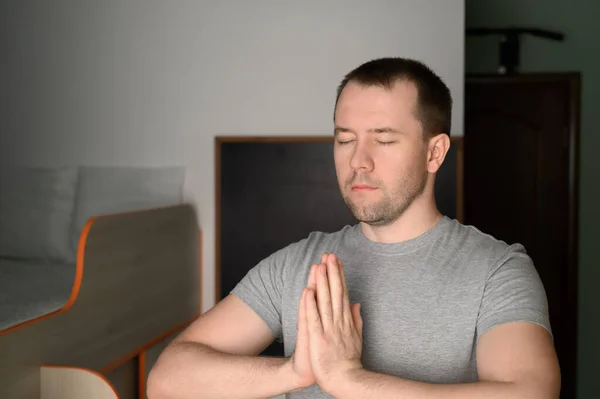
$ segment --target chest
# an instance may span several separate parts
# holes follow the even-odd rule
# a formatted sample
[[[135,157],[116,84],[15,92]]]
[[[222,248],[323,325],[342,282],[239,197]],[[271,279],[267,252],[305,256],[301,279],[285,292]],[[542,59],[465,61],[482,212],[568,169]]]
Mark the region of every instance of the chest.
[[[397,290],[387,289],[379,293],[364,291],[357,291],[357,296],[362,296],[363,340],[363,364],[369,369],[416,380],[440,383],[467,379],[472,372],[474,356],[474,343],[477,320],[477,308],[468,297],[462,300],[456,295],[448,293],[417,292],[414,288],[400,284]]]
[[[476,280],[451,268],[410,264],[402,265],[381,265],[376,269],[369,270],[349,261],[346,265],[346,274],[351,304],[360,302],[363,321],[363,364],[371,370],[423,381],[440,382],[472,380],[474,367],[474,340],[481,295],[481,288]],[[297,312],[290,312],[287,317],[291,323],[284,329],[290,333],[289,339],[295,341]]]

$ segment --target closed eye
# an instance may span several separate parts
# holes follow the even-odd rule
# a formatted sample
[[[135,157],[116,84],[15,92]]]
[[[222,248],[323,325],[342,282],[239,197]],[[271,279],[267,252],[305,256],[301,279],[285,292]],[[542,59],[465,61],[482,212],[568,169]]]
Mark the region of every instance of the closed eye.
[[[381,145],[391,145],[397,142],[398,141],[379,141],[378,139],[377,143]],[[337,143],[340,145],[344,145],[349,144],[355,141],[356,140],[348,140],[340,141],[342,140],[337,140]]]

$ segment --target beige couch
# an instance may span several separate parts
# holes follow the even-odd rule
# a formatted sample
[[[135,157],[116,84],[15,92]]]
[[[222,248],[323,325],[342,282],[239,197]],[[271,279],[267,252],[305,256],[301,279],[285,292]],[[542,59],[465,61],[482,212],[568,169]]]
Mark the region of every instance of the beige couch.
[[[200,233],[194,208],[182,201],[183,172],[181,168],[119,168],[109,167],[43,168],[3,167],[0,171],[0,351],[0,398],[31,399],[56,395],[69,399],[68,391],[76,395],[91,395],[103,391],[126,398],[143,389],[146,370],[166,341],[197,317],[200,309],[200,280],[199,263]],[[131,374],[132,363],[138,372]]]

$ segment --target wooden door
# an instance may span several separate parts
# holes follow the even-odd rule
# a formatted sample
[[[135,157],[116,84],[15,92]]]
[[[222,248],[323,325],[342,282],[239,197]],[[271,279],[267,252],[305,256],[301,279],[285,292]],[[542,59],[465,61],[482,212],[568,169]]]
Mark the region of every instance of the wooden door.
[[[575,74],[555,75],[536,74],[511,76],[467,76],[465,96],[464,183],[465,222],[506,242],[523,244],[533,260],[544,284],[548,298],[552,328],[563,375],[563,397],[575,398],[575,386],[577,306],[577,259],[576,255],[577,217],[577,184],[579,75]]]

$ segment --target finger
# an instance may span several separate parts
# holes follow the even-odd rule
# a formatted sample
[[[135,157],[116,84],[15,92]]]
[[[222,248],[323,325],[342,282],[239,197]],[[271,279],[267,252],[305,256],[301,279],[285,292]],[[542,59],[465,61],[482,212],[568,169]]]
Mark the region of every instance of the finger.
[[[345,273],[345,269],[343,263],[340,259],[336,257],[339,264],[340,276],[342,284],[343,290],[343,309],[345,321],[349,323],[352,321],[352,314],[350,301],[349,296],[349,291],[347,286],[347,282]]]
[[[333,318],[332,311],[331,296],[330,292],[326,265],[320,265],[316,273],[317,284],[316,299],[318,306],[318,310],[321,320],[322,325],[324,330],[327,330],[331,327]]]
[[[344,295],[339,266],[336,256],[332,254],[329,256],[327,264],[327,273],[332,304],[332,313],[333,311],[332,319],[334,323],[340,323],[344,321],[344,311],[343,307]]]
[[[307,284],[307,288],[311,289],[316,290],[316,276],[315,272],[318,265],[314,264],[311,267]]]
[[[300,301],[299,311],[298,318],[298,326],[296,346],[296,351],[304,351],[308,342],[308,324],[306,310],[306,301],[307,289],[303,289]]]
[[[325,254],[321,255],[321,264],[323,265],[327,263],[327,256],[330,254],[324,253]]]
[[[297,330],[299,331],[302,329],[303,325],[306,321],[306,309],[305,302],[306,288],[304,288],[301,294],[301,295],[299,303],[298,318],[297,323]]]
[[[322,323],[320,315],[317,306],[317,302],[315,296],[315,291],[308,289],[306,292],[304,301],[305,305],[308,336],[311,341],[321,338],[324,332]]]
[[[357,303],[352,305],[352,314],[354,326],[356,330],[361,338],[362,340],[363,328],[363,322],[362,317],[360,313],[361,306],[360,303]]]

